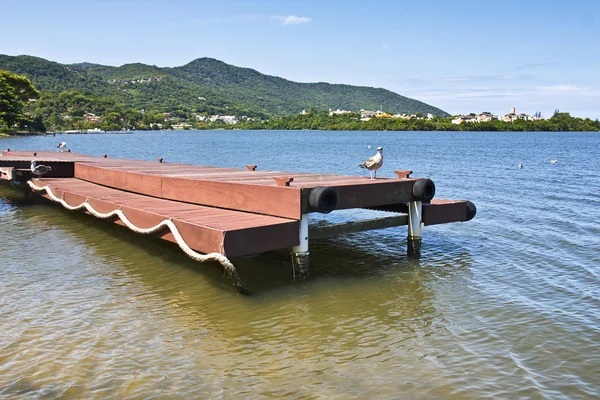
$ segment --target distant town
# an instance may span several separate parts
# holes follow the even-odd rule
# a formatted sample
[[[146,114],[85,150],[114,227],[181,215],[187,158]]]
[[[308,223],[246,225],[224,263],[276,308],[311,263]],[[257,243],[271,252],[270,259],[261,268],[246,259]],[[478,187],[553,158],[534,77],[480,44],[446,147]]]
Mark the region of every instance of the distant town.
[[[250,129],[295,130],[313,129],[322,130],[390,130],[453,131],[457,130],[476,131],[600,131],[600,123],[589,119],[573,118],[567,113],[556,110],[550,118],[543,118],[539,111],[533,114],[517,113],[514,107],[506,115],[499,116],[489,112],[473,113],[466,115],[459,114],[448,117],[429,113],[391,113],[379,110],[375,111],[362,109],[358,111],[340,109],[321,111],[312,108],[292,115],[277,118],[261,119],[247,116],[225,115],[216,114],[210,115],[196,113],[189,116],[167,112],[151,112],[151,119],[146,126],[134,125],[120,130],[174,130],[217,129]],[[65,131],[65,133],[103,133],[104,122],[102,117],[88,112],[81,117],[78,126]],[[62,113],[61,117],[63,121],[70,121],[73,117]],[[147,113],[142,109],[138,112],[148,118]]]
[[[522,113],[517,114],[514,106],[509,113],[505,114],[502,118],[489,112],[483,112],[478,115],[474,113],[466,115],[457,114],[452,116],[451,123],[458,125],[465,123],[477,123],[498,121],[509,122],[514,122],[518,120],[529,121],[534,121],[543,120],[540,112],[530,115]],[[433,121],[436,117],[433,113],[428,113],[425,115],[421,113],[408,114],[404,113],[390,113],[379,110],[375,111],[371,111],[362,109],[358,112],[354,111],[338,109],[334,110],[330,109],[328,112],[328,116],[359,114],[360,116],[359,121],[369,121],[374,118],[400,119],[407,120],[424,120]],[[242,121],[248,122],[256,120],[247,116],[238,117],[234,115],[213,115],[207,116],[196,114],[195,117],[196,122],[203,123],[211,123],[220,122],[229,125],[235,125]],[[177,122],[169,124],[171,129],[178,130],[192,129],[192,124],[185,122]],[[155,123],[150,125],[151,129],[154,128],[162,129],[166,124]],[[165,122],[174,121],[170,113],[164,113],[165,118]],[[310,111],[302,110],[299,115],[308,115]],[[87,119],[91,122],[97,122],[91,119]]]
[[[535,121],[543,119],[540,112],[536,112],[533,116],[523,113],[517,114],[514,106],[509,113],[505,114],[502,119],[498,116],[488,112],[483,112],[478,115],[474,114],[464,115],[453,115],[452,124],[472,123],[491,122],[501,120],[504,122],[514,122],[519,120],[530,121]]]

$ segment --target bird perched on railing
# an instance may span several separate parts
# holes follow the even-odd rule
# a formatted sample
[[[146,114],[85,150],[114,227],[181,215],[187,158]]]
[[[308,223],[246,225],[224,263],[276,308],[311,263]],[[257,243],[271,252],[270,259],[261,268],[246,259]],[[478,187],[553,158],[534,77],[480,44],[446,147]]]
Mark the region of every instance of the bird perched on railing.
[[[65,148],[66,150],[66,147],[67,143],[63,141],[56,147],[62,152]]]
[[[47,173],[51,171],[53,169],[49,166],[45,165],[37,165],[36,161],[32,159],[30,167],[32,173],[38,176],[38,178]]]
[[[383,164],[383,148],[378,146],[377,152],[374,156],[367,159],[364,163],[359,165],[359,167],[368,169],[370,174],[370,179],[376,179],[376,172]]]

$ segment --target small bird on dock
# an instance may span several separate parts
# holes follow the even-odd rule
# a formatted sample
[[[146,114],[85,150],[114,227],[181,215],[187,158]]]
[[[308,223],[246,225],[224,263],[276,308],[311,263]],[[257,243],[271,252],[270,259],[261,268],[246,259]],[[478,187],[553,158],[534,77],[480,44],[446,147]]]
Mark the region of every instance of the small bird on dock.
[[[383,164],[383,148],[378,146],[377,152],[374,156],[367,159],[364,163],[359,165],[359,167],[368,169],[370,174],[370,179],[376,179],[376,172]]]
[[[36,161],[32,159],[30,167],[32,173],[38,176],[38,178],[47,173],[51,171],[53,169],[49,166],[43,165],[37,165]]]
[[[63,141],[56,147],[62,152],[65,148],[66,150],[66,147],[67,143]]]

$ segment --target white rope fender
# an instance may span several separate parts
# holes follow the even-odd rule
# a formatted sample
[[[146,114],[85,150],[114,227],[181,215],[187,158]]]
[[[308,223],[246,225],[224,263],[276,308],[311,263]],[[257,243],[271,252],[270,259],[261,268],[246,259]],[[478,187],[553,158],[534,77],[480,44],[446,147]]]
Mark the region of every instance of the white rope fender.
[[[131,222],[120,208],[116,210],[106,213],[101,213],[97,211],[89,204],[88,200],[77,206],[70,206],[64,199],[57,197],[49,186],[38,186],[30,180],[27,183],[31,189],[38,192],[44,190],[53,201],[59,203],[66,209],[70,211],[76,211],[84,209],[92,215],[100,219],[107,219],[116,216],[132,231],[141,234],[152,234],[168,227],[174,237],[176,242],[186,255],[192,259],[199,262],[205,262],[214,261],[220,263],[229,277],[240,292],[244,294],[249,293],[243,284],[234,266],[227,257],[219,253],[200,254],[189,247],[171,219],[167,219],[152,227],[148,228],[139,228]]]

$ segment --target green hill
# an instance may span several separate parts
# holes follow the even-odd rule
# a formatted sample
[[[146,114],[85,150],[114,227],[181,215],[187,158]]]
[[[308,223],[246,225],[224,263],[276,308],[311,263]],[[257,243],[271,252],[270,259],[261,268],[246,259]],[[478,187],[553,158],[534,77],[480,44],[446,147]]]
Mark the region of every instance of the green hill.
[[[107,98],[117,105],[134,109],[176,113],[234,114],[262,118],[296,114],[305,109],[314,108],[318,110],[336,109],[357,110],[377,110],[382,104],[385,111],[401,113],[432,113],[436,115],[447,115],[444,111],[422,102],[399,95],[386,89],[323,83],[297,83],[278,77],[261,74],[255,70],[233,66],[212,58],[200,58],[180,67],[164,68],[137,63],[114,67],[88,63],[66,65],[31,56],[16,56],[0,55],[0,68],[28,77],[42,93],[53,94],[69,91],[75,91],[87,96]]]
[[[341,109],[357,111],[361,109],[376,110],[382,106],[387,112],[406,113],[432,113],[436,115],[447,115],[444,111],[419,101],[402,96],[385,89],[377,88],[325,83],[297,83],[279,77],[264,75],[253,69],[236,67],[211,58],[199,58],[181,67],[173,68],[172,73],[177,76],[200,85],[210,87],[222,95],[243,103],[252,103],[270,111],[273,115],[290,115],[312,107],[318,110]]]

